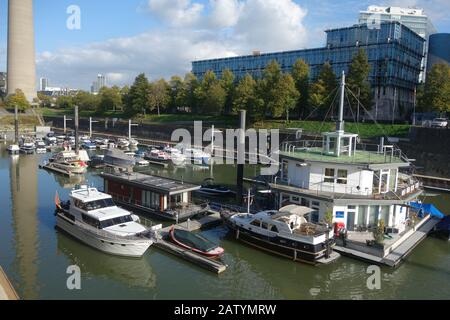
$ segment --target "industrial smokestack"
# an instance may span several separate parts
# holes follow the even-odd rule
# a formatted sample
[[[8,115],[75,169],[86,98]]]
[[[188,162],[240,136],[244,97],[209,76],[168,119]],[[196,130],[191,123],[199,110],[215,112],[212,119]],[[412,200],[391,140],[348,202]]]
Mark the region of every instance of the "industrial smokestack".
[[[7,68],[7,89],[8,94],[14,94],[17,89],[22,90],[28,100],[31,102],[37,97],[36,86],[35,40],[34,35],[33,0],[8,0],[8,45]]]

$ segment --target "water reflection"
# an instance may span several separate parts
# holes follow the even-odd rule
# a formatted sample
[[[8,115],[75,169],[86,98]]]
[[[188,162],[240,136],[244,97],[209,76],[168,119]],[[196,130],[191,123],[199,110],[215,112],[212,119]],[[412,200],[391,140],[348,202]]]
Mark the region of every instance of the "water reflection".
[[[37,275],[38,271],[38,258],[39,238],[38,234],[37,199],[38,182],[36,160],[33,156],[13,156],[10,161],[10,185],[12,205],[12,211],[14,236],[15,256],[14,263],[15,267],[19,274],[19,278],[21,296],[28,299],[33,299],[38,297]]]
[[[76,265],[80,267],[83,277],[90,276],[102,277],[123,283],[130,287],[153,288],[156,286],[156,277],[148,261],[145,256],[141,259],[134,259],[124,258],[108,255],[86,246],[64,233],[58,231],[57,240],[57,252],[66,256],[72,265]]]

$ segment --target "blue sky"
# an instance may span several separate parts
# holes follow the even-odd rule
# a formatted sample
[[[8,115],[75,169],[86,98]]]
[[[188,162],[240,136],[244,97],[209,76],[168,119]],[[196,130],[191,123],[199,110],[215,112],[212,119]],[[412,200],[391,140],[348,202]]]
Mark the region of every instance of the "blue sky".
[[[323,29],[356,23],[359,11],[372,4],[413,5],[424,7],[432,17],[439,32],[449,32],[450,20],[447,15],[450,8],[448,0],[403,0],[383,1],[347,0],[341,1],[321,0],[43,0],[34,0],[38,76],[48,76],[52,85],[77,87],[87,89],[98,72],[108,74],[110,84],[122,85],[131,82],[139,72],[146,72],[151,79],[184,73],[190,70],[190,60],[248,53],[256,49],[264,52],[322,46],[324,41]],[[0,0],[0,17],[2,24],[0,35],[0,69],[5,70],[7,0]],[[81,10],[81,30],[66,29],[67,9],[69,5],[78,5]]]

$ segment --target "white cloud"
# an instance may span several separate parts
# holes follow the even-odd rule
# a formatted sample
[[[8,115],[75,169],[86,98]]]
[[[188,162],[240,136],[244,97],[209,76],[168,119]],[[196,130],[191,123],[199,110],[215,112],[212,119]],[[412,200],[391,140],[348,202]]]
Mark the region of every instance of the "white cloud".
[[[153,80],[162,77],[167,78],[175,74],[183,75],[191,70],[191,61],[195,60],[247,54],[256,49],[265,52],[279,50],[297,49],[305,46],[308,36],[302,22],[307,12],[292,0],[210,0],[206,6],[192,0],[148,0],[147,9],[151,16],[159,18],[160,26],[147,32],[132,37],[112,39],[79,47],[62,48],[54,52],[44,52],[38,55],[38,73],[51,79],[54,84],[67,85],[87,89],[98,73],[109,74],[109,83],[120,85],[132,82],[137,74],[144,72]]]
[[[200,20],[201,14],[204,8],[202,4],[194,2],[190,0],[148,0],[148,10],[152,13],[157,17],[164,21],[169,23],[174,26],[185,27],[194,25]]]

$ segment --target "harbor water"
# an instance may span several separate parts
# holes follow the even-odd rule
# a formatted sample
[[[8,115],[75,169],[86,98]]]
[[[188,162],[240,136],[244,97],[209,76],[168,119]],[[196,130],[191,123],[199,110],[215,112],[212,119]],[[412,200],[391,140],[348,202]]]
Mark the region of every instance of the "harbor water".
[[[227,271],[218,276],[152,247],[142,259],[127,259],[107,255],[90,248],[55,229],[54,202],[55,191],[59,192],[61,199],[65,199],[73,186],[77,184],[88,184],[103,189],[103,180],[96,175],[96,171],[90,171],[85,178],[71,179],[41,170],[37,167],[50,155],[9,156],[4,145],[0,145],[0,263],[22,299],[450,299],[450,242],[432,238],[428,238],[417,247],[404,263],[396,269],[381,267],[381,289],[370,290],[367,285],[369,264],[349,258],[342,257],[330,265],[316,267],[292,262],[248,247],[229,238],[225,227],[220,227],[204,232],[205,236],[219,243],[227,251],[223,259],[228,266]],[[193,167],[164,169],[156,167],[146,168],[149,172],[181,179],[187,182],[201,183],[204,179],[213,176],[216,182],[235,186],[236,170],[233,166],[214,166],[213,170],[206,168]],[[68,266],[77,265],[81,270],[81,290],[69,290],[67,286]],[[427,202],[432,202],[443,212],[450,213],[450,194],[440,194],[435,196],[427,196]],[[257,174],[256,168],[248,167],[245,175],[251,177]]]

